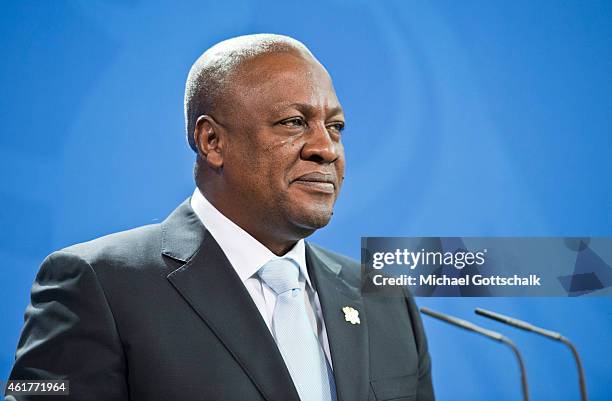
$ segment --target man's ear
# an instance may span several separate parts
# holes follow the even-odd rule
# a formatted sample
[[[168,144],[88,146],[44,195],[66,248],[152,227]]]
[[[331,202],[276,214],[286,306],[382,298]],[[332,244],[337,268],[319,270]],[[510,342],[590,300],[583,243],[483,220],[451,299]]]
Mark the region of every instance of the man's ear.
[[[194,142],[198,150],[198,153],[201,158],[206,161],[207,165],[215,170],[220,169],[223,165],[223,154],[224,140],[222,131],[223,129],[210,115],[201,115],[196,122],[194,132]]]

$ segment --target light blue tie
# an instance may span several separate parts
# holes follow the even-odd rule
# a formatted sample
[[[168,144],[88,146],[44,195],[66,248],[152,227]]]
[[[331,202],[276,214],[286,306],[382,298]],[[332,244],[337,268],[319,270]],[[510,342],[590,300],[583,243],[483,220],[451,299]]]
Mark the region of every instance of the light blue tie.
[[[299,267],[292,259],[274,259],[264,265],[258,273],[262,280],[277,294],[277,298],[273,316],[272,326],[277,345],[293,380],[301,401],[336,401],[336,390],[333,375],[307,315],[304,295],[298,283]]]

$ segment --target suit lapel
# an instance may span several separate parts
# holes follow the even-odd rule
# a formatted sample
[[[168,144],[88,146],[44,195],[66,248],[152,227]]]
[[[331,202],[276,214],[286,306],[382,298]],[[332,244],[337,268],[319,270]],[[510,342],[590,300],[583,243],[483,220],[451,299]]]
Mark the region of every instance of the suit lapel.
[[[189,304],[221,341],[247,374],[266,400],[271,401],[299,401],[293,382],[275,343],[265,323],[243,284],[213,237],[208,233],[186,200],[162,225],[162,254],[185,263],[180,267],[169,274],[168,279],[185,300]]]
[[[367,399],[369,382],[369,350],[367,324],[363,302],[359,288],[354,287],[342,278],[342,267],[337,263],[315,248],[307,243],[306,252],[306,258],[310,275],[314,277],[314,282],[320,301],[329,341],[334,373],[339,401],[359,401]],[[342,309],[347,306],[351,307],[359,311],[360,324],[352,324],[346,321]]]

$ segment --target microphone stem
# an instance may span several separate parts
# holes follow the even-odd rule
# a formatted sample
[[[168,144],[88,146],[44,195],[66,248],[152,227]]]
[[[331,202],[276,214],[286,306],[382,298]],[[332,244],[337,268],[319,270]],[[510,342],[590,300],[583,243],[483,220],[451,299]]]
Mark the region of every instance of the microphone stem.
[[[574,345],[568,339],[564,337],[560,337],[559,340],[560,341],[569,347],[574,357],[578,372],[581,397],[581,401],[587,401],[587,395],[585,377],[582,363],[579,355]]]
[[[529,401],[528,387],[527,380],[526,371],[523,359],[518,349],[512,341],[505,337],[500,340],[508,345],[513,351],[518,361],[520,370],[521,378],[521,385],[523,397],[523,401]]]
[[[425,314],[438,319],[467,330],[475,332],[507,345],[512,349],[518,361],[521,375],[521,387],[524,401],[529,401],[527,378],[525,366],[520,352],[514,343],[509,339],[499,333],[485,329],[470,322],[452,316],[437,312],[425,307],[421,307],[420,311]]]

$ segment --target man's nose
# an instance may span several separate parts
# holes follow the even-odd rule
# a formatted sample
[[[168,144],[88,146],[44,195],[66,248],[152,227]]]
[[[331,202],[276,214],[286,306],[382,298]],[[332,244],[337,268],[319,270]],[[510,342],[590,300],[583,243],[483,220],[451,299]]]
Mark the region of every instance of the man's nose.
[[[302,159],[307,160],[314,161],[318,163],[333,163],[339,158],[338,141],[334,141],[328,132],[324,124],[318,124],[313,126],[312,126],[306,136],[306,140],[302,150]]]

